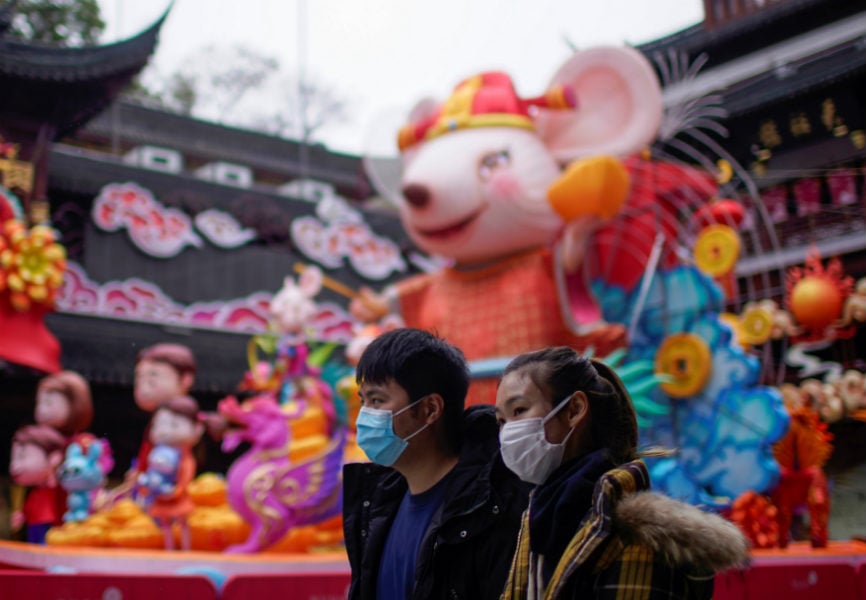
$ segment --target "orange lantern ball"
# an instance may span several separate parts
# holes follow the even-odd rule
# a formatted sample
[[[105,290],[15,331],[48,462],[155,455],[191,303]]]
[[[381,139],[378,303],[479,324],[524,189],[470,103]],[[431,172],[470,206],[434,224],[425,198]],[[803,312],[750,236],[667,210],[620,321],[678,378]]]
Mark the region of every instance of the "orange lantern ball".
[[[826,328],[841,316],[844,300],[844,295],[837,284],[828,278],[815,276],[807,276],[796,283],[790,292],[790,310],[800,324],[808,328],[817,330]]]

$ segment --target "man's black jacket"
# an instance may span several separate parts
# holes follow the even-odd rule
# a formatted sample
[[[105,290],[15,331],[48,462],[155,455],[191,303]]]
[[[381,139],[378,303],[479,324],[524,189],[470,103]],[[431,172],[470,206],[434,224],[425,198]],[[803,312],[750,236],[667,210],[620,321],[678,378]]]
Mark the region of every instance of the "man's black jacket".
[[[472,406],[464,412],[464,433],[460,459],[451,476],[442,507],[434,515],[418,554],[413,599],[483,600],[499,598],[505,583],[514,551],[522,513],[527,504],[530,486],[522,482],[503,465],[499,453],[498,428],[492,406]],[[344,529],[346,546],[352,571],[350,600],[374,600],[379,563],[389,529],[407,488],[406,480],[396,470],[369,463],[357,463],[344,466]]]

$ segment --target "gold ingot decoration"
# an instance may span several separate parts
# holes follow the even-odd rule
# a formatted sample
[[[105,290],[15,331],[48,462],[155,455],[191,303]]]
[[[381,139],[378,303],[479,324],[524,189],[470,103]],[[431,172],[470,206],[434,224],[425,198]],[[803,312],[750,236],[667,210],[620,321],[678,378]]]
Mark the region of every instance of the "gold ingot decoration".
[[[34,167],[31,163],[17,159],[19,145],[6,142],[0,136],[0,184],[9,189],[17,188],[28,194],[32,192]]]

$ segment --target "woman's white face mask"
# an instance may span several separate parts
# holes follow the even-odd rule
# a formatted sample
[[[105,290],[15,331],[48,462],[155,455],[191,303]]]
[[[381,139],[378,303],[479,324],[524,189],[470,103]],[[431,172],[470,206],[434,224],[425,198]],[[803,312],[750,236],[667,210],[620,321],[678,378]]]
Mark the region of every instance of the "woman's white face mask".
[[[522,480],[536,485],[543,483],[554,470],[561,464],[565,445],[575,428],[571,428],[561,443],[553,444],[546,439],[545,426],[572,398],[571,393],[545,416],[512,421],[504,424],[499,433],[501,455],[506,466]]]

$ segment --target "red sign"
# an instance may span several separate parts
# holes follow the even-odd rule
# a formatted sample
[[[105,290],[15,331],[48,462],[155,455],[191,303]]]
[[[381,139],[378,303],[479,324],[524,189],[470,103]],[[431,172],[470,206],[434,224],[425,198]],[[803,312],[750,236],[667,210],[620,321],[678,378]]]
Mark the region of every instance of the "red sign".
[[[788,213],[787,204],[788,200],[786,190],[784,186],[779,186],[762,191],[762,198],[770,218],[773,223],[778,223],[788,220]]]
[[[848,205],[857,203],[856,186],[856,172],[852,169],[842,169],[832,173],[828,176],[827,181],[832,201],[834,205]]]
[[[797,207],[797,215],[802,216],[813,215],[819,213],[821,209],[821,184],[819,179],[811,178],[798,180],[793,186],[793,191]]]
[[[783,598],[787,600],[803,600],[852,599],[861,598],[858,586],[856,567],[849,563],[824,563],[808,559],[798,563],[785,564],[757,565],[745,572],[744,582],[746,594],[741,597],[748,598]]]
[[[0,597],[12,599],[47,600],[216,600],[217,592],[212,582],[204,576],[192,575],[142,575],[76,574],[62,574],[22,571],[1,571],[0,576]]]
[[[294,600],[345,600],[349,594],[350,574],[345,572],[279,575],[235,575],[228,579],[220,596],[221,600],[244,600],[254,598],[290,598]]]

